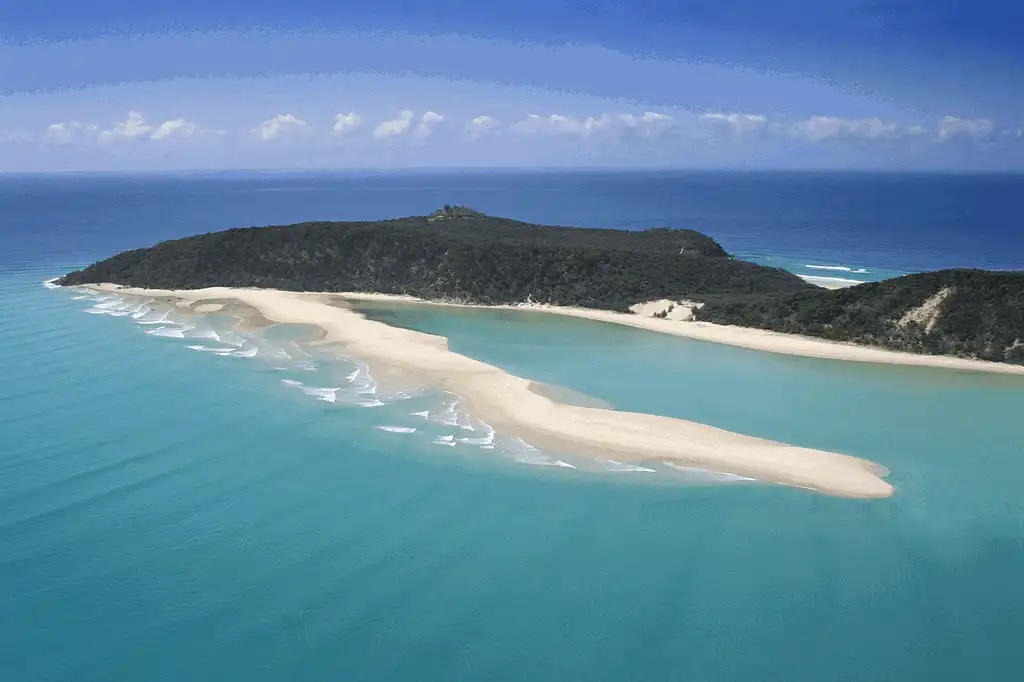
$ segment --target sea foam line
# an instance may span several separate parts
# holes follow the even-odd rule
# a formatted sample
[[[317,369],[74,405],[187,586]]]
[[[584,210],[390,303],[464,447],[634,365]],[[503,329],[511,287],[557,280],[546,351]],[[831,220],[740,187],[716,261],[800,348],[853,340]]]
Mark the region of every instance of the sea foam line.
[[[668,461],[663,462],[666,466],[700,480],[719,482],[756,482],[756,479],[736,474],[715,471],[696,467],[688,466]]]
[[[613,460],[607,460],[605,470],[611,472],[647,472],[656,473],[655,469]]]
[[[868,270],[864,268],[854,269],[850,267],[846,266],[822,265],[807,264],[804,267],[811,269],[847,272],[862,274],[868,272]]]
[[[836,284],[846,286],[854,286],[867,283],[865,281],[845,278],[807,275],[798,275],[804,280],[814,284]]]

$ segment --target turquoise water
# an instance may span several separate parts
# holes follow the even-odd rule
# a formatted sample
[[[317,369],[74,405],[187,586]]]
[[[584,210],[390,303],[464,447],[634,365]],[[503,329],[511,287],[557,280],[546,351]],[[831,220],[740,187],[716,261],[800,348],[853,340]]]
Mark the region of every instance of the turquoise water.
[[[961,679],[980,670],[1004,679],[1014,676],[1022,611],[1022,509],[1018,498],[1024,388],[1016,378],[872,367],[786,358],[581,321],[504,312],[398,308],[392,321],[450,335],[453,349],[614,403],[872,457],[892,468],[898,495],[886,501],[849,501],[774,486],[649,486],[600,475],[516,465],[489,466],[439,446],[372,429],[422,406],[416,397],[377,409],[323,402],[281,383],[281,376],[306,376],[266,361],[187,350],[192,340],[154,337],[129,318],[82,314],[91,303],[23,278],[5,281],[3,306],[19,324],[3,328],[4,370],[0,543],[5,679],[679,679]],[[302,330],[280,329],[269,337],[279,348],[302,336]],[[325,355],[309,375],[326,381],[332,370]]]
[[[246,215],[252,195],[203,195],[223,212],[160,223],[190,201],[160,202],[141,191],[110,202],[94,192],[60,194],[61,204],[33,188],[28,209],[1,191],[0,287],[0,680],[558,680],[1016,680],[1023,659],[1017,639],[1024,628],[1024,513],[1019,486],[1024,477],[1024,379],[928,370],[847,364],[770,355],[582,321],[505,312],[402,308],[377,311],[397,323],[447,334],[454,349],[521,374],[607,400],[617,407],[685,417],[752,434],[864,456],[888,466],[898,494],[879,501],[842,500],[784,487],[748,484],[652,484],[662,473],[577,471],[478,447],[436,445],[433,438],[460,430],[410,413],[443,414],[447,395],[414,395],[377,407],[346,379],[358,364],[303,345],[307,330],[284,326],[246,339],[229,337],[225,316],[198,321],[183,339],[144,333],[177,325],[139,325],[140,317],[85,314],[95,302],[41,286],[43,280],[106,253]],[[276,211],[304,217],[301,199],[279,192]],[[417,427],[414,434],[379,431],[381,425]],[[187,349],[188,344],[225,349],[224,355]],[[333,403],[315,390],[338,387]],[[200,335],[216,327],[221,340]]]

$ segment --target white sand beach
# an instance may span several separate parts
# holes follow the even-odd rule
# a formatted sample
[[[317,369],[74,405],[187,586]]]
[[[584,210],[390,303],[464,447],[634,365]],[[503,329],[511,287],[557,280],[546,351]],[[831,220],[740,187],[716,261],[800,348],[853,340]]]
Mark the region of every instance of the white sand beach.
[[[450,351],[445,338],[371,321],[358,313],[331,303],[339,294],[294,293],[271,290],[217,288],[181,291],[129,289],[103,285],[101,289],[154,297],[167,296],[192,301],[212,299],[235,299],[256,309],[266,319],[277,322],[316,325],[326,332],[326,341],[341,343],[351,355],[421,377],[466,399],[471,412],[504,432],[520,436],[543,447],[561,448],[585,455],[613,456],[618,461],[669,460],[688,465],[816,490],[837,496],[861,498],[888,497],[894,490],[881,476],[883,468],[868,461],[841,454],[793,446],[736,433],[680,419],[559,403],[531,389],[531,382],[490,365]],[[631,316],[560,309],[560,314],[575,314],[608,322]],[[637,318],[640,327],[663,320]],[[342,295],[348,298],[369,298],[365,295]],[[690,323],[663,321],[667,324],[686,325]]]

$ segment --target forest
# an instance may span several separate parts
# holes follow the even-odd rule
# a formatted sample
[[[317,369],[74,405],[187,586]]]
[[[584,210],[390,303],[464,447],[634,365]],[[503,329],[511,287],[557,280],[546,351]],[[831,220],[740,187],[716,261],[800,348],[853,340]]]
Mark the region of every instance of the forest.
[[[370,222],[315,222],[292,225],[234,229],[164,242],[151,247],[124,252],[61,278],[65,285],[106,282],[148,288],[192,289],[214,286],[276,288],[281,290],[376,292],[485,304],[504,304],[525,301],[625,311],[634,303],[655,298],[741,296],[817,289],[791,273],[734,259],[712,238],[692,230],[657,228],[639,231],[544,226],[484,215],[463,207],[447,207],[431,215]]]
[[[971,269],[955,269],[922,273],[830,291],[814,291],[730,301],[711,301],[696,313],[697,319],[722,324],[745,326],[919,353],[954,356],[1024,364],[1024,272],[996,272]],[[934,307],[930,314],[915,317],[913,311],[931,302]]]

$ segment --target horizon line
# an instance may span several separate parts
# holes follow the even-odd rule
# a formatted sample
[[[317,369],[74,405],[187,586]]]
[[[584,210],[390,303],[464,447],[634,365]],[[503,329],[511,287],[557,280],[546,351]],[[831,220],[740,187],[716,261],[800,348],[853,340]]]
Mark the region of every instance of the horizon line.
[[[846,168],[825,167],[809,168],[767,167],[759,168],[725,167],[651,166],[434,166],[378,167],[367,166],[346,168],[296,167],[269,168],[169,169],[68,169],[37,171],[0,171],[0,177],[43,177],[91,175],[100,176],[121,176],[223,175],[236,174],[271,175],[308,174],[335,175],[371,175],[492,173],[496,174],[507,173],[640,173],[749,174],[846,174],[869,175],[990,175],[1014,176],[1024,175],[1024,169],[1008,169]]]

